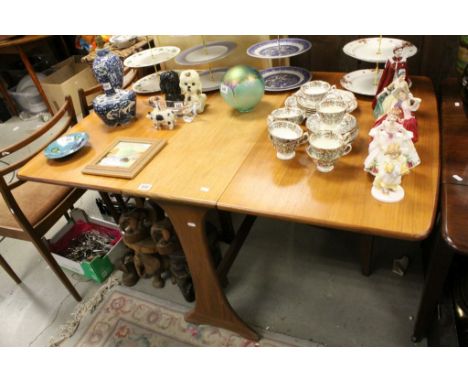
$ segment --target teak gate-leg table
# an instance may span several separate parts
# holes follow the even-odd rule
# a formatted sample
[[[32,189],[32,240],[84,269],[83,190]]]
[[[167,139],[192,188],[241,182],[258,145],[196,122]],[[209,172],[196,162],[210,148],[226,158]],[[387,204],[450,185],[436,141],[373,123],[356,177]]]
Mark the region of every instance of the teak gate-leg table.
[[[232,330],[247,338],[256,340],[259,336],[236,313],[228,302],[220,283],[230,264],[224,262],[224,269],[215,270],[208,247],[204,223],[207,212],[215,208],[249,214],[243,227],[246,233],[253,222],[252,214],[359,232],[365,234],[386,236],[412,240],[422,240],[429,232],[433,223],[439,173],[438,150],[439,141],[436,103],[430,81],[424,78],[413,78],[413,92],[424,100],[417,117],[421,128],[421,140],[416,146],[423,162],[412,174],[405,177],[403,183],[407,196],[400,204],[385,205],[374,200],[370,194],[372,179],[362,169],[368,142],[367,134],[373,123],[369,100],[359,100],[359,109],[354,113],[362,130],[352,152],[338,162],[332,173],[326,174],[317,173],[310,159],[301,148],[295,159],[285,162],[276,159],[274,149],[268,141],[266,119],[271,110],[282,106],[288,94],[267,94],[251,113],[239,113],[224,103],[219,94],[209,94],[207,110],[189,124],[183,124],[170,131],[155,130],[145,117],[150,108],[145,97],[138,97],[137,119],[128,125],[117,128],[108,127],[93,113],[77,124],[71,131],[86,131],[90,136],[90,146],[63,161],[48,161],[41,153],[23,167],[19,173],[19,178],[36,181],[150,198],[162,206],[171,220],[180,239],[194,282],[196,300],[194,309],[186,315],[186,320],[199,324],[208,324]],[[82,174],[81,170],[103,152],[116,137],[167,139],[168,145],[132,180]],[[314,77],[338,85],[341,73],[314,73]]]
[[[155,129],[146,115],[151,109],[148,103],[148,97],[137,97],[137,118],[129,124],[115,128],[106,126],[94,112],[89,115],[72,128],[70,132],[83,131],[88,133],[90,138],[89,145],[65,160],[49,161],[41,152],[21,169],[18,176],[23,179],[62,185],[68,185],[86,189],[150,198],[163,207],[171,220],[182,244],[193,279],[196,297],[195,309],[186,316],[188,321],[223,327],[237,332],[247,338],[256,340],[259,336],[241,320],[231,307],[224,294],[208,248],[204,223],[207,211],[215,209],[218,200],[254,145],[266,130],[266,119],[269,113],[283,104],[287,94],[265,95],[260,104],[251,113],[240,113],[230,108],[222,99],[220,94],[209,94],[206,111],[189,124],[180,123],[173,131]],[[127,138],[167,139],[167,144],[145,167],[136,177],[130,180],[101,176],[83,174],[82,169],[102,154],[115,139]]]
[[[368,152],[369,137],[368,133],[374,122],[371,105],[371,99],[360,99],[358,109],[354,112],[360,127],[360,133],[354,144],[351,153],[339,159],[331,173],[319,173],[303,148],[297,151],[294,159],[287,161],[278,160],[265,132],[252,150],[219,200],[217,206],[221,210],[230,211],[343,230],[351,231],[362,234],[360,250],[362,269],[363,273],[367,275],[371,273],[373,236],[379,236],[414,241],[421,241],[429,235],[433,226],[436,211],[439,179],[439,137],[437,103],[431,81],[423,77],[412,77],[413,84],[412,91],[415,96],[422,98],[421,108],[416,112],[421,139],[415,144],[422,163],[408,175],[403,177],[402,184],[405,191],[405,198],[399,203],[389,204],[378,202],[371,195],[373,177],[363,171],[363,164]],[[324,79],[335,84],[339,82],[339,76],[335,74],[317,74],[315,78]]]

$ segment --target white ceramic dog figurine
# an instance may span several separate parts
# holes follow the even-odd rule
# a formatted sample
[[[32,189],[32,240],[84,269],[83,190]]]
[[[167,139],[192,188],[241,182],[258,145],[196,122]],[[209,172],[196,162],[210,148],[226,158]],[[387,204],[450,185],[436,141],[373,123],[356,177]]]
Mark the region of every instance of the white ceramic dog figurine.
[[[198,102],[197,112],[201,113],[204,111],[207,95],[202,93],[202,86],[199,75],[195,70],[185,70],[180,73],[180,86],[185,102]]]
[[[161,129],[162,127],[166,127],[170,130],[174,129],[175,125],[176,125],[175,116],[172,110],[167,109],[165,110],[161,110],[155,107],[152,111],[147,113],[147,118],[153,121],[154,125],[157,129]]]

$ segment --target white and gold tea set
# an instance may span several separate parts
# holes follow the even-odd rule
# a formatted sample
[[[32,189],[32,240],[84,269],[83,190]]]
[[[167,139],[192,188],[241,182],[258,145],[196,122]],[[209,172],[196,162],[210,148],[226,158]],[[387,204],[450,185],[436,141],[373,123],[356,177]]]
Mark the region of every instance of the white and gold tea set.
[[[316,164],[317,170],[321,172],[329,172],[333,170],[334,164],[341,156],[346,155],[351,151],[353,142],[358,135],[359,129],[356,119],[351,113],[357,108],[357,100],[351,92],[335,88],[325,81],[314,80],[302,85],[299,91],[286,99],[284,107],[272,111],[267,119],[269,137],[276,151],[277,158],[283,160],[289,160],[295,157],[295,153],[298,146],[308,143],[306,151]],[[306,133],[301,126],[305,119]]]

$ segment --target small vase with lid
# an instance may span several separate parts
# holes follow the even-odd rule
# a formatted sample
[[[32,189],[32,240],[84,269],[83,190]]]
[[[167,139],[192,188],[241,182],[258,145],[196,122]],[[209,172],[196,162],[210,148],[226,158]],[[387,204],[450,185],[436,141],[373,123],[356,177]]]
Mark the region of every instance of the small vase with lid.
[[[98,82],[101,83],[106,94],[111,94],[110,89],[122,88],[123,84],[123,63],[117,56],[104,47],[103,40],[98,36],[96,40],[98,48],[96,52],[96,57],[93,63],[93,72]]]

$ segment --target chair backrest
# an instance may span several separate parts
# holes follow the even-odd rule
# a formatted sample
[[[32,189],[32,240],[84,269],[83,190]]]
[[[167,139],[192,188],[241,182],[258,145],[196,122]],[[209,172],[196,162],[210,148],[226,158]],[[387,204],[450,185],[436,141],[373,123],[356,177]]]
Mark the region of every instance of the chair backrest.
[[[45,234],[72,205],[82,194],[82,190],[63,188],[64,193],[55,198],[50,194],[44,192],[43,203],[35,200],[36,195],[39,196],[41,186],[34,182],[28,182],[21,189],[13,190],[27,181],[17,179],[7,185],[5,176],[11,173],[15,174],[16,170],[40,152],[52,141],[56,139],[77,122],[71,96],[66,96],[64,105],[60,109],[51,119],[22,141],[9,146],[0,151],[2,157],[12,156],[17,157],[20,153],[22,158],[0,170],[0,189],[5,205],[1,206],[1,220],[0,231],[3,236],[31,241],[51,269],[77,301],[81,301],[81,296],[62,270],[45,243],[42,239]],[[41,214],[35,219],[28,220],[26,213],[22,210],[21,206],[32,207]],[[29,150],[29,154],[23,157],[23,149]],[[17,224],[12,223],[11,216],[6,216],[10,212]],[[52,205],[48,205],[46,199],[52,198]],[[51,190],[50,185],[46,192]]]
[[[70,96],[66,96],[64,104],[56,114],[48,121],[45,124],[21,141],[13,144],[0,150],[0,157],[5,158],[15,153],[29,145],[33,142],[43,137],[55,127],[60,122],[64,124],[56,131],[43,143],[33,150],[33,152],[9,165],[7,167],[0,169],[0,187],[3,195],[3,191],[12,192],[10,191],[25,182],[18,179],[8,184],[7,184],[4,178],[7,175],[15,171],[31,159],[38,153],[42,151],[49,143],[56,139],[77,122],[72,100]]]
[[[102,93],[103,89],[101,84],[99,84],[85,90],[81,88],[78,91],[78,95],[82,112],[82,116],[85,117],[89,114],[93,107],[91,103],[88,102],[88,97],[95,94]],[[138,73],[136,69],[132,69],[127,67],[124,70],[124,82],[122,87],[125,89],[129,88],[136,78]]]

